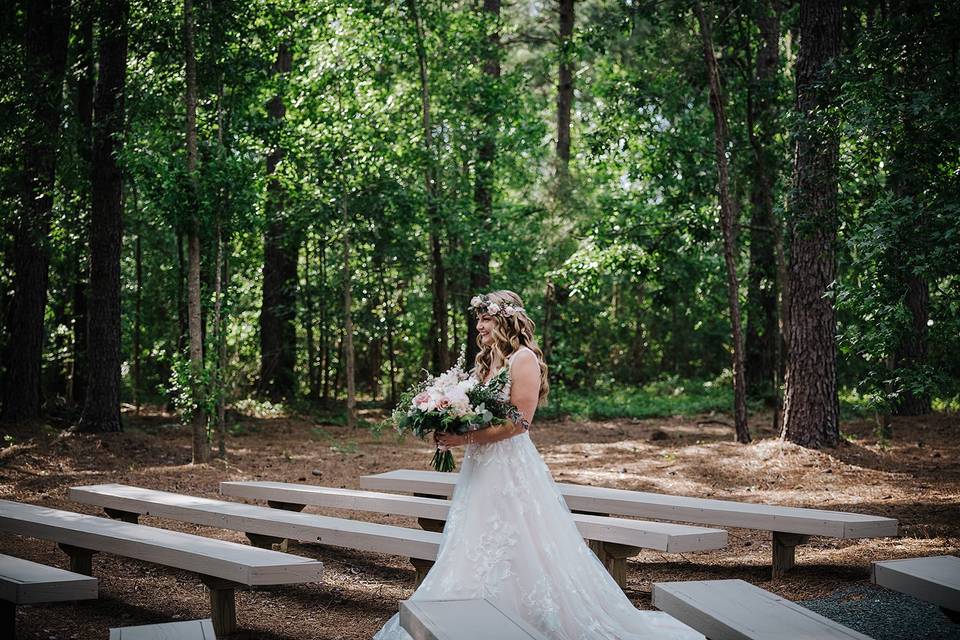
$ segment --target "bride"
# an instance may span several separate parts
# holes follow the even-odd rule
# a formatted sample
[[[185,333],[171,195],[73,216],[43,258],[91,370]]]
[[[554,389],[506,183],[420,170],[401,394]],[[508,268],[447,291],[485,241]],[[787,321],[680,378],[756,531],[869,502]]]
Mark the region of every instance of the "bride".
[[[533,336],[534,322],[526,315],[521,299],[513,292],[503,290],[472,298],[471,309],[477,318],[479,351],[472,374],[484,383],[505,367],[510,377],[504,393],[525,418],[464,435],[445,434],[435,437],[439,447],[467,446],[435,563],[411,600],[489,599],[503,609],[510,610],[550,638],[564,640],[657,638],[680,639],[704,637],[663,612],[638,612],[581,537],[568,508],[527,432],[536,410],[548,394],[547,367]],[[394,615],[375,636],[373,640],[410,640],[410,636],[399,626],[399,615]]]

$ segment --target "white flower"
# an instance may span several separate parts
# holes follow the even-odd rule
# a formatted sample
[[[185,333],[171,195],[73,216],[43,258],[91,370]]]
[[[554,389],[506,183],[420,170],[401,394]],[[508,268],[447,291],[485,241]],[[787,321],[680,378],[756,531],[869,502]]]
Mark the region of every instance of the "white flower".
[[[465,393],[467,393],[475,388],[479,381],[475,378],[468,378],[464,380],[462,380],[458,383],[457,387]]]
[[[501,308],[497,303],[491,303],[487,308],[487,312],[491,315],[495,315],[500,312]]]
[[[504,314],[507,316],[513,316],[517,311],[516,307],[508,305],[504,309]]]
[[[483,301],[483,300],[481,296],[475,296],[471,299],[470,303],[471,307],[477,307],[481,305]]]

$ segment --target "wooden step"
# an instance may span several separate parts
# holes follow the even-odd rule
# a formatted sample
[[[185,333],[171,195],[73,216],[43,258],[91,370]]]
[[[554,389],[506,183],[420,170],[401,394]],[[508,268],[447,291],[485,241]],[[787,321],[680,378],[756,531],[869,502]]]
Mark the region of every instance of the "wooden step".
[[[876,584],[939,606],[946,610],[955,622],[960,616],[960,558],[953,556],[932,556],[918,558],[873,562],[871,568],[871,580]]]
[[[110,629],[110,640],[216,640],[216,636],[210,619],[197,620],[113,628]]]
[[[295,584],[318,581],[322,576],[323,564],[312,559],[234,543],[61,510],[0,499],[0,531],[57,542],[62,550],[70,557],[71,571],[87,575],[92,575],[92,557],[95,552],[103,552],[180,569],[196,573],[209,590],[214,628],[221,635],[236,631],[235,588],[241,585]]]
[[[653,583],[653,605],[702,633],[711,640],[780,640],[789,638],[795,640],[871,640],[867,636],[848,628],[788,600],[741,580],[696,581]]]

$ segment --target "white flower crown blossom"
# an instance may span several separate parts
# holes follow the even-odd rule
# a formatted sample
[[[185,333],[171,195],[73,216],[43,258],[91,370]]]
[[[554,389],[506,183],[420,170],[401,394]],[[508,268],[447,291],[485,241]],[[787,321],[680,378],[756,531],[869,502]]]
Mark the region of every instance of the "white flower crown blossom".
[[[474,296],[470,302],[471,309],[477,314],[484,313],[490,315],[500,315],[508,317],[512,317],[519,313],[524,313],[525,311],[523,307],[515,305],[507,304],[502,305],[493,301],[488,296],[484,295],[482,296]]]

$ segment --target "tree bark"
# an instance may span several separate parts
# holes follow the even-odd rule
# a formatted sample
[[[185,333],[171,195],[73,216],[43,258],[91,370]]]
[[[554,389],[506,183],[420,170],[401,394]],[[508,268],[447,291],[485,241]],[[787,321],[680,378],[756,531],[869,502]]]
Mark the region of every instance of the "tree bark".
[[[800,48],[796,66],[797,114],[800,122],[795,141],[794,182],[791,206],[790,281],[789,312],[790,319],[784,412],[783,438],[807,447],[835,446],[839,441],[839,410],[837,392],[835,309],[830,289],[836,277],[835,243],[837,230],[838,140],[833,121],[825,114],[831,105],[828,65],[839,54],[841,7],[840,0],[800,0]]]
[[[319,278],[321,293],[320,318],[320,383],[321,393],[320,398],[322,403],[326,404],[329,398],[330,382],[330,329],[328,321],[326,287],[327,270],[326,265],[326,247],[327,239],[325,233],[321,240],[319,248]]]
[[[394,343],[394,308],[393,296],[402,293],[396,289],[387,289],[382,259],[377,261],[377,271],[384,308],[384,320],[389,371],[389,394],[388,401],[389,405],[395,405],[397,401],[396,358]]]
[[[480,136],[475,174],[474,202],[476,218],[480,223],[480,235],[473,239],[470,269],[469,296],[485,291],[491,286],[489,238],[492,229],[493,213],[493,196],[495,180],[496,145],[498,128],[498,115],[493,105],[498,104],[493,95],[498,89],[498,82],[501,74],[500,55],[500,0],[484,0],[483,7],[484,18],[492,24],[487,40],[483,66],[487,91],[480,95],[483,124]],[[466,322],[466,364],[471,366],[479,350],[477,341],[478,335],[473,317],[469,309],[464,310]]]
[[[296,315],[297,265],[299,245],[295,230],[284,213],[285,201],[282,184],[276,175],[277,167],[286,154],[278,143],[267,157],[268,191],[268,221],[264,240],[263,293],[260,323],[261,361],[260,392],[276,402],[296,396],[297,382],[295,375],[296,357],[296,332],[294,323]],[[289,42],[281,42],[278,49],[274,73],[280,79],[292,69],[292,52]],[[268,102],[268,111],[274,127],[281,127],[286,113],[283,95],[279,92]]]
[[[313,255],[310,236],[308,235],[304,243],[304,280],[303,285],[304,307],[304,316],[303,321],[306,339],[309,398],[316,398],[318,386],[316,358],[316,347],[314,333],[314,320],[313,285],[312,273]]]
[[[21,211],[15,231],[13,254],[13,297],[5,361],[6,365],[3,393],[2,421],[15,422],[39,418],[41,411],[41,368],[44,339],[44,322],[49,274],[50,251],[48,243],[60,129],[60,112],[70,18],[69,0],[36,0],[26,3],[24,80],[27,126],[24,133]]]
[[[224,212],[230,212],[229,192],[221,187],[218,193],[218,210],[216,228],[216,248],[214,290],[214,345],[216,356],[214,367],[213,392],[215,396],[215,406],[214,423],[217,436],[217,455],[222,460],[226,459],[226,436],[225,415],[226,407],[225,376],[227,357],[225,332],[227,323],[225,311],[226,293],[229,288],[229,244],[224,238]],[[226,151],[225,139],[224,86],[224,74],[221,70],[218,85],[217,114],[217,133],[218,155],[222,161]]]
[[[216,399],[214,420],[217,437],[217,446],[218,456],[221,460],[226,458],[225,427],[224,420],[225,412],[223,375],[224,377],[225,365],[223,355],[226,343],[224,338],[225,322],[223,315],[223,305],[226,274],[224,245],[222,223],[218,221],[216,231],[216,247],[214,291],[214,316],[213,320],[214,338],[213,342],[217,357],[214,369],[213,391]]]
[[[94,136],[92,166],[92,208],[91,212],[89,302],[87,338],[88,385],[79,429],[86,432],[120,431],[120,349],[121,333],[120,310],[120,269],[123,211],[122,174],[117,158],[121,152],[125,109],[125,88],[129,6],[127,0],[104,0],[101,6],[99,37],[99,68],[94,109]]]
[[[142,317],[142,290],[143,286],[142,267],[143,260],[142,251],[142,234],[138,228],[135,244],[135,303],[133,349],[133,356],[134,362],[132,391],[136,415],[140,414],[141,359]]]
[[[185,55],[186,148],[189,201],[193,210],[188,235],[188,274],[187,293],[189,345],[189,357],[193,375],[198,378],[204,370],[202,320],[201,313],[201,252],[199,232],[200,223],[196,210],[199,198],[196,174],[197,152],[197,138],[196,119],[197,97],[196,60],[194,37],[194,17],[192,0],[184,0],[184,16],[183,31]],[[199,384],[194,384],[192,392],[196,405],[191,418],[192,432],[192,460],[193,464],[209,462],[211,455],[209,440],[207,433],[207,416],[203,406],[205,400],[204,391]]]
[[[900,73],[894,75],[893,86],[888,89],[891,95],[902,96],[898,139],[888,160],[890,185],[898,199],[913,209],[915,224],[901,226],[897,239],[898,251],[889,256],[896,288],[903,292],[903,302],[910,316],[906,327],[902,327],[893,353],[893,368],[909,370],[924,366],[927,362],[928,321],[929,317],[929,285],[925,276],[917,273],[913,261],[902,256],[923,256],[928,250],[929,240],[916,231],[926,228],[925,209],[922,203],[925,186],[923,159],[927,148],[940,146],[929,142],[929,133],[919,124],[911,103],[929,87],[931,68],[931,49],[936,50],[936,44],[928,42],[921,46],[906,46]],[[927,39],[916,33],[936,19],[934,3],[917,0],[904,0],[892,3],[891,12],[900,24],[900,29],[914,42]],[[932,399],[928,392],[915,393],[907,387],[898,396],[892,409],[895,415],[924,415],[932,412]]]
[[[96,55],[93,35],[94,9],[89,3],[81,13],[79,30],[80,72],[77,83],[77,111],[80,130],[77,153],[81,167],[80,204],[75,221],[80,238],[88,238],[91,204],[90,179],[92,172],[93,130],[93,118],[96,65]],[[85,396],[86,380],[87,281],[89,274],[89,267],[86,243],[79,243],[72,264],[74,271],[71,284],[72,330],[71,361],[68,377],[66,396],[68,403],[78,407],[83,406]]]
[[[750,192],[751,213],[750,250],[747,299],[746,368],[748,394],[773,401],[777,393],[776,353],[779,339],[777,309],[778,285],[775,245],[775,225],[780,225],[774,213],[774,185],[778,171],[777,155],[772,150],[776,128],[776,88],[779,70],[779,16],[774,2],[766,0],[754,8],[762,42],[757,55],[755,74],[748,91],[748,131],[753,157],[750,172],[751,181]]]
[[[734,411],[736,438],[739,443],[749,443],[751,439],[747,423],[746,388],[744,369],[744,352],[739,300],[740,290],[736,267],[737,245],[736,231],[739,215],[739,204],[731,197],[727,145],[727,123],[718,67],[714,52],[711,32],[701,3],[697,1],[694,5],[700,27],[704,57],[710,88],[710,104],[715,124],[715,148],[724,254],[727,276],[728,302],[733,341]]]
[[[574,96],[573,73],[573,39],[575,20],[575,0],[559,0],[559,49],[557,111],[557,137],[556,144],[557,172],[562,194],[565,189],[568,177],[571,143],[571,113]]]
[[[174,230],[175,235],[177,264],[177,305],[178,319],[177,354],[183,354],[188,340],[188,323],[187,316],[186,283],[187,277],[186,258],[184,253],[183,234],[179,227]]]
[[[424,157],[424,178],[428,217],[430,224],[430,241],[431,247],[433,311],[430,347],[432,365],[435,372],[445,371],[450,367],[447,289],[445,267],[441,248],[443,224],[439,207],[432,136],[430,90],[423,28],[416,0],[406,0],[410,15],[415,28],[416,46],[420,79]]]
[[[353,339],[352,299],[352,286],[350,262],[350,223],[346,201],[346,193],[341,193],[341,200],[343,235],[344,326],[343,353],[346,363],[345,371],[347,392],[347,403],[346,407],[347,427],[354,430],[357,426],[356,419],[355,366],[355,353]]]

